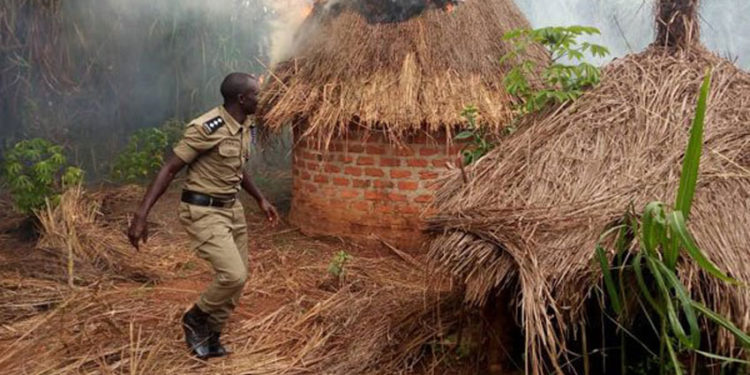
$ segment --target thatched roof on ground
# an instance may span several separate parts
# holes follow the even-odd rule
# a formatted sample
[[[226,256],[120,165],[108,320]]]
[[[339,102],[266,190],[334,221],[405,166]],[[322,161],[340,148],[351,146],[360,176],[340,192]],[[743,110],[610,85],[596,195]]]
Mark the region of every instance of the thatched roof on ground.
[[[673,202],[679,181],[681,164],[702,78],[709,67],[714,68],[699,185],[689,225],[702,249],[719,267],[746,284],[750,282],[750,164],[750,74],[696,45],[686,50],[655,47],[614,62],[604,70],[602,84],[572,104],[545,118],[538,118],[466,171],[466,179],[458,172],[447,178],[436,199],[437,215],[428,221],[438,235],[431,247],[431,258],[466,284],[465,297],[468,302],[482,304],[503,286],[517,287],[530,361],[542,364],[541,358],[564,358],[564,341],[584,318],[583,304],[599,281],[602,273],[593,261],[595,245],[603,231],[623,216],[630,204],[639,209],[652,200]],[[750,330],[750,291],[703,276],[691,262],[681,265],[681,276],[696,298],[703,301],[746,331]],[[726,353],[738,354],[730,336],[719,337],[718,345]]]
[[[331,12],[309,19],[299,32],[298,49],[293,59],[277,66],[263,91],[260,111],[265,124],[275,130],[295,119],[305,119],[308,125],[306,134],[325,143],[334,136],[346,134],[352,124],[370,129],[379,128],[396,141],[406,132],[424,129],[434,131],[452,127],[463,122],[459,114],[465,106],[471,104],[478,106],[486,123],[494,129],[502,129],[510,118],[511,100],[502,86],[502,77],[506,69],[498,61],[511,47],[501,39],[506,32],[519,28],[528,28],[529,24],[512,0],[467,0],[449,11],[440,8],[428,10],[404,21],[387,23],[370,22],[356,7],[345,7],[339,12]],[[532,46],[531,50],[538,61],[546,61],[547,57],[541,47]]]

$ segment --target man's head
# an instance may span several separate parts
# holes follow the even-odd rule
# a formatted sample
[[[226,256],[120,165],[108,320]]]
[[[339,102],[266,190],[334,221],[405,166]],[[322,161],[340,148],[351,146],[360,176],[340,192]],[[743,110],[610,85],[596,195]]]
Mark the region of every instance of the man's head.
[[[259,85],[257,80],[253,75],[245,73],[230,73],[222,82],[220,90],[224,100],[225,107],[234,106],[238,106],[248,115],[254,114],[256,110],[258,102],[257,96],[259,92]]]

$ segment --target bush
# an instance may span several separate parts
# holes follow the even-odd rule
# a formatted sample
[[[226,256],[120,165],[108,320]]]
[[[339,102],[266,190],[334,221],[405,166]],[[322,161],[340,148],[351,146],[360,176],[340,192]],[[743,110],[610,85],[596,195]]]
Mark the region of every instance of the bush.
[[[504,86],[510,94],[521,99],[524,104],[520,107],[522,114],[534,112],[543,108],[549,103],[554,102],[559,104],[574,100],[583,94],[583,91],[598,84],[600,80],[600,71],[596,66],[584,61],[586,53],[596,57],[606,57],[609,53],[607,47],[577,40],[582,36],[599,35],[599,30],[593,27],[575,26],[566,27],[547,27],[533,30],[517,29],[505,34],[504,39],[512,42],[513,50],[501,58],[502,64],[512,64],[512,68],[503,79]],[[522,57],[531,44],[540,44],[546,48],[551,56],[551,62],[548,66],[540,67],[533,61]],[[541,83],[535,80],[537,73],[541,73]]]
[[[174,147],[182,138],[184,134],[185,130],[185,123],[175,118],[168,120],[162,124],[159,128],[162,132],[166,133],[167,139],[167,143],[169,147]]]
[[[516,29],[504,35],[504,39],[512,44],[512,50],[501,58],[501,63],[511,68],[503,79],[503,84],[507,92],[521,101],[515,117],[505,129],[505,134],[512,134],[516,129],[516,124],[522,116],[541,110],[551,103],[562,104],[576,99],[582,95],[584,91],[597,85],[600,81],[600,69],[585,61],[586,54],[596,57],[605,57],[609,52],[605,46],[577,41],[581,37],[600,34],[596,28],[580,26],[548,27],[533,30],[525,29]],[[468,145],[462,152],[464,165],[468,165],[478,160],[495,147],[492,139],[488,139],[488,130],[478,122],[478,112],[476,107],[468,106],[461,112],[467,123],[466,127],[456,136],[457,140],[468,141]],[[546,66],[538,66],[536,62],[526,57],[527,49],[533,44],[539,44],[546,48],[551,58],[550,64]]]
[[[164,131],[157,128],[147,128],[136,131],[129,139],[125,149],[117,158],[112,170],[112,176],[116,181],[131,183],[138,182],[153,176],[153,175],[163,163],[165,151],[169,144],[169,135]]]
[[[83,171],[77,167],[69,166],[63,152],[63,148],[43,139],[36,138],[18,142],[6,153],[2,168],[3,175],[7,183],[16,209],[20,212],[30,214],[43,207],[48,199],[54,206],[59,202],[60,194],[66,187],[80,184],[83,180]]]

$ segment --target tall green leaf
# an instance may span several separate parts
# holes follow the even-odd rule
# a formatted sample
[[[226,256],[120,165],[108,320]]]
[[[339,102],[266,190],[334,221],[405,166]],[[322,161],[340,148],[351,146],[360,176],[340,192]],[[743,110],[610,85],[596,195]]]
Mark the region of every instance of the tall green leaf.
[[[697,301],[692,301],[692,305],[695,310],[699,311],[703,314],[708,318],[731,332],[740,342],[745,348],[750,348],[750,337],[748,333],[744,332],[727,319],[718,314],[701,303]]]
[[[728,276],[716,266],[713,262],[709,260],[696,244],[692,236],[689,232],[683,214],[679,211],[674,211],[668,217],[668,223],[672,233],[675,238],[679,239],[680,243],[686,250],[692,259],[696,261],[703,270],[720,279],[723,281],[734,284],[738,283],[736,280]]]
[[[706,74],[701,88],[695,116],[693,122],[680,180],[680,184],[675,205],[675,210],[682,211],[685,217],[689,218],[692,203],[697,183],[700,160],[702,149],[704,127],[708,96],[711,83],[711,71],[709,70]]]
[[[690,342],[688,347],[695,349],[700,345],[700,330],[696,313],[692,307],[692,301],[689,294],[675,273],[662,262],[657,261],[656,259],[655,264],[661,272],[668,286],[673,290],[681,308],[683,311],[684,317],[690,328],[689,336]]]
[[[618,315],[622,313],[622,306],[616,286],[609,266],[609,262],[606,256],[604,248],[599,245],[596,248],[596,254],[602,270],[605,287],[610,298],[610,302],[614,310]]]

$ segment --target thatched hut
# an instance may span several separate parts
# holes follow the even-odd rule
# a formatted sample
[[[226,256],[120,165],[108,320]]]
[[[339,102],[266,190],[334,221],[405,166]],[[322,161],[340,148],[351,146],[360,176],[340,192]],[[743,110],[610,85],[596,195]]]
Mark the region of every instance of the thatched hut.
[[[594,318],[587,314],[587,302],[601,281],[601,271],[594,261],[596,243],[605,229],[621,219],[631,203],[638,209],[654,199],[673,203],[700,84],[708,68],[713,68],[713,83],[709,101],[704,148],[697,192],[689,225],[702,249],[718,266],[743,283],[750,283],[750,237],[747,231],[750,220],[750,75],[700,46],[696,18],[697,0],[670,0],[658,5],[657,41],[644,52],[615,61],[604,69],[602,83],[577,101],[545,117],[529,118],[529,125],[500,144],[496,150],[466,170],[466,176],[456,173],[444,179],[435,199],[436,215],[427,221],[436,235],[430,250],[431,258],[463,283],[466,302],[480,306],[495,303],[499,292],[510,293],[520,317],[528,352],[527,369],[533,374],[567,371],[571,358],[565,343],[580,337],[582,325]],[[728,285],[702,273],[690,261],[680,265],[680,275],[695,299],[702,301],[746,331],[750,330],[750,290]],[[710,340],[720,352],[735,356],[745,355],[726,331],[710,328]]]
[[[420,213],[433,199],[432,183],[456,157],[460,147],[451,142],[455,129],[465,122],[460,113],[469,104],[479,106],[484,124],[496,132],[506,127],[511,115],[512,101],[502,86],[501,79],[505,70],[499,60],[511,47],[501,39],[507,31],[530,26],[511,0],[432,1],[422,0],[377,1],[367,0],[339,1],[319,1],[298,34],[294,56],[275,67],[261,98],[261,118],[268,128],[276,130],[292,123],[295,140],[293,166],[294,180],[291,221],[308,234],[320,234],[364,239],[374,234],[405,249],[418,249],[425,241]],[[547,61],[542,48],[531,48],[538,61]]]

